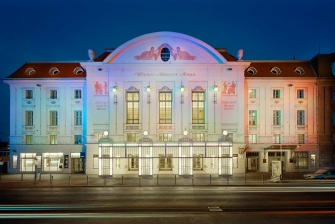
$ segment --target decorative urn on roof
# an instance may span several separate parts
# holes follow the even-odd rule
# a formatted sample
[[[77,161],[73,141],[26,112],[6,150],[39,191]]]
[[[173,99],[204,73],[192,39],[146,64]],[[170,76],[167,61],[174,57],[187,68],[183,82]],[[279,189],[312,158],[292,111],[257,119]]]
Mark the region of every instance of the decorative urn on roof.
[[[95,59],[95,55],[96,55],[94,50],[90,49],[88,49],[88,56],[91,62],[92,61]]]

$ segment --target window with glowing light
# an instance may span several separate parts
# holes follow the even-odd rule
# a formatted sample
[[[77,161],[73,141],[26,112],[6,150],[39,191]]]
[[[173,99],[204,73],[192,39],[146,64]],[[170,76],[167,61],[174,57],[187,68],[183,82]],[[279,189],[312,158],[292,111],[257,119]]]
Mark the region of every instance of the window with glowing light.
[[[298,143],[300,144],[304,144],[305,142],[305,135],[303,134],[298,134]]]
[[[295,152],[296,158],[296,168],[301,169],[307,169],[308,167],[308,152]]]
[[[139,124],[139,92],[132,92],[128,91],[126,94],[126,123],[129,124]]]
[[[33,111],[25,111],[25,125],[28,126],[33,126]]]
[[[50,144],[57,144],[58,142],[58,136],[56,135],[50,135]]]
[[[36,153],[21,153],[20,156],[20,171],[35,171],[35,169],[34,158],[36,157]]]
[[[159,141],[172,141],[172,133],[159,133]]]
[[[26,90],[25,93],[25,98],[28,99],[33,99],[33,90]]]
[[[273,137],[273,143],[277,143],[278,144],[283,143],[281,142],[282,140],[281,134],[274,134]]]
[[[255,110],[249,110],[249,125],[257,125],[257,111]]]
[[[138,142],[139,140],[139,134],[137,133],[127,133],[127,142]]]
[[[50,111],[50,126],[57,126],[58,124],[58,111]]]
[[[50,99],[57,99],[57,90],[50,90]]]
[[[257,143],[257,134],[249,134],[249,143]]]
[[[82,124],[82,111],[74,111],[74,125],[79,126],[83,125]]]
[[[172,92],[170,91],[166,91],[162,92],[159,92],[159,123],[162,124],[171,124],[172,122]]]
[[[256,89],[249,89],[249,98],[256,98]]]
[[[273,125],[281,125],[281,111],[279,110],[274,110],[273,113]]]
[[[303,110],[298,110],[297,113],[297,125],[305,125],[305,111]]]
[[[28,144],[33,144],[33,135],[26,135],[25,138],[25,143]]]
[[[192,92],[192,123],[195,124],[204,124],[205,122],[205,92],[201,91]]]
[[[280,90],[276,89],[277,90],[273,90],[273,98],[280,98]]]
[[[205,141],[205,134],[203,133],[192,133],[192,137],[193,141]]]
[[[82,144],[82,136],[80,135],[74,135],[74,144]]]

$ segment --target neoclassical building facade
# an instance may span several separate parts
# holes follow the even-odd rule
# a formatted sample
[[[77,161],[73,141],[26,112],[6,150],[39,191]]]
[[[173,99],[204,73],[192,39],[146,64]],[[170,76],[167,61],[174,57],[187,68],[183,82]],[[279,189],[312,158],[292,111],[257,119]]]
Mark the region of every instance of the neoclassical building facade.
[[[200,174],[211,174],[224,176],[253,171],[267,172],[272,170],[272,161],[283,161],[283,170],[288,172],[299,171],[304,172],[316,170],[319,166],[317,119],[317,76],[309,61],[243,61],[243,49],[234,57],[223,49],[216,49],[198,39],[184,34],[172,32],[158,32],[140,36],[126,42],[115,49],[108,49],[96,58],[94,50],[89,50],[89,61],[67,62],[26,63],[4,81],[10,86],[10,173],[33,172],[50,172],[69,173],[82,172],[104,176],[135,174],[142,176],[151,176],[159,174],[174,174],[182,176],[190,176]]]

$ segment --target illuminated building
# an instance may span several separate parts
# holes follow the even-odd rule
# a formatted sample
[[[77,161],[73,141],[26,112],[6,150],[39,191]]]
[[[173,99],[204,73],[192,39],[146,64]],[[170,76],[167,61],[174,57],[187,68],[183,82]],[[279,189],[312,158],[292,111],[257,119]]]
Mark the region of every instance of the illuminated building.
[[[285,171],[310,171],[318,168],[317,115],[317,96],[316,75],[309,61],[243,61],[243,49],[234,57],[222,49],[215,49],[202,41],[187,35],[171,32],[156,32],[137,37],[114,49],[108,49],[96,59],[94,51],[89,50],[89,60],[80,62],[26,63],[4,81],[10,85],[11,103],[10,157],[11,163],[10,172],[15,173],[32,171],[69,173],[78,172],[108,176],[123,174],[137,174],[141,176],[150,176],[158,174],[177,174],[181,176],[204,174],[230,175],[250,171],[271,171],[271,160],[283,160]]]

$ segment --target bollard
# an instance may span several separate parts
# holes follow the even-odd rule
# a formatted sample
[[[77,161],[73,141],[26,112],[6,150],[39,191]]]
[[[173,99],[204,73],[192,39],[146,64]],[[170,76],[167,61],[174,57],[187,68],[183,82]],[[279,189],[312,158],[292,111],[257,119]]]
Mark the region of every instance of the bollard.
[[[211,174],[210,176],[210,186],[211,184]]]
[[[157,177],[157,185],[159,185],[158,180],[158,174]]]
[[[51,184],[51,179],[52,175],[50,173],[50,182]]]
[[[71,185],[71,176],[69,176],[69,185]]]
[[[21,173],[21,181],[23,181],[23,173]]]
[[[41,181],[41,173],[39,173],[39,181]]]
[[[104,177],[104,184],[106,187],[106,177]]]
[[[53,176],[51,176],[51,184],[53,187]]]
[[[282,176],[282,175],[280,175],[280,182],[281,184]]]
[[[141,177],[139,177],[139,186],[141,186]]]
[[[176,184],[176,174],[175,176],[175,186]]]
[[[87,185],[89,185],[89,178],[87,174]]]
[[[227,175],[227,185],[229,185],[229,177]]]
[[[124,178],[122,174],[122,186],[124,183]]]
[[[192,176],[192,185],[194,185],[194,178]]]
[[[246,185],[246,173],[245,176],[244,181]]]
[[[264,174],[262,174],[262,182],[264,185]]]

